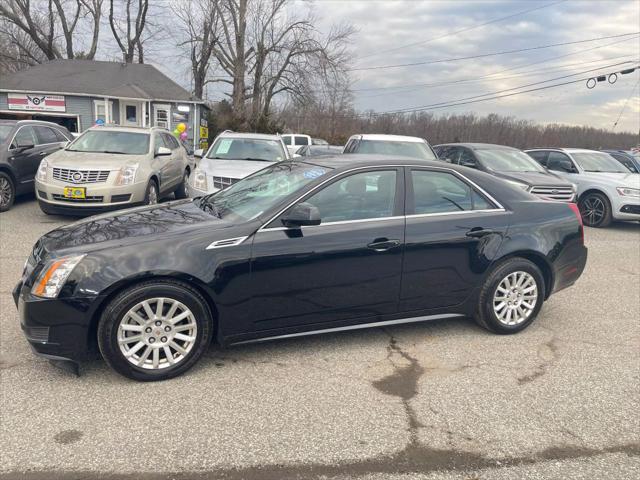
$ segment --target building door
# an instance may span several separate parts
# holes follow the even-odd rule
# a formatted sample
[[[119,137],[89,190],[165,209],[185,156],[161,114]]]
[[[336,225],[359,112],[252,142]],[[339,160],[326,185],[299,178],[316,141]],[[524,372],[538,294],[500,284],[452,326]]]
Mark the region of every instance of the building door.
[[[121,125],[126,126],[141,126],[142,124],[141,117],[142,113],[141,104],[138,102],[125,102],[121,101],[120,107]]]

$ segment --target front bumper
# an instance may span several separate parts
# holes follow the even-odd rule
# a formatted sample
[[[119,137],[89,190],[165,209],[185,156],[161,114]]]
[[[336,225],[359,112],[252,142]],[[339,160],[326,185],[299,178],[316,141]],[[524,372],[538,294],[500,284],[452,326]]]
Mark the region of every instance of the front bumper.
[[[69,184],[57,181],[45,182],[36,180],[35,189],[37,199],[50,211],[58,210],[60,213],[78,211],[89,213],[90,211],[99,212],[134,206],[144,203],[147,182],[140,182],[123,186],[112,185],[108,183]],[[78,187],[86,189],[86,199],[64,199],[64,187]]]
[[[21,327],[28,342],[36,354],[51,360],[63,360],[75,362],[87,359],[92,348],[92,344],[90,340],[91,320],[95,313],[94,307],[98,298],[47,299],[33,296],[21,280],[15,287],[12,294],[18,310]]]
[[[195,188],[192,184],[188,184],[187,187],[187,191],[188,195],[190,198],[194,198],[211,194],[216,192],[220,190],[221,189],[213,188],[211,190],[207,191],[200,190]]]
[[[613,207],[613,217],[617,220],[640,220],[640,198],[636,197],[620,196]]]

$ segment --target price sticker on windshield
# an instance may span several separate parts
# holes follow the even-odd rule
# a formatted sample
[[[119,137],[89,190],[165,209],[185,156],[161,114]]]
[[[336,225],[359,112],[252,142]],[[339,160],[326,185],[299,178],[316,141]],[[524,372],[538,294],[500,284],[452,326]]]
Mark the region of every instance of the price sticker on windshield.
[[[233,140],[227,139],[222,139],[216,150],[216,154],[227,154],[229,151],[232,144]]]

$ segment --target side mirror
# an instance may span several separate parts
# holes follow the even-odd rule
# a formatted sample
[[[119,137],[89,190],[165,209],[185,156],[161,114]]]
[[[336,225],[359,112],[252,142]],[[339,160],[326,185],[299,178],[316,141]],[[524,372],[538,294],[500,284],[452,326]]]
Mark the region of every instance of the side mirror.
[[[156,157],[161,156],[168,156],[172,154],[171,150],[169,148],[165,147],[158,147],[156,150],[155,155]]]
[[[320,213],[318,208],[308,203],[300,203],[295,206],[282,218],[282,222],[285,227],[292,228],[298,228],[305,226],[319,225],[321,222]]]
[[[204,154],[204,150],[202,149],[197,149],[193,152],[193,156],[196,158],[203,158]]]
[[[560,160],[558,164],[560,168],[564,171],[568,173],[575,173],[575,170],[570,160],[565,159],[561,160]]]

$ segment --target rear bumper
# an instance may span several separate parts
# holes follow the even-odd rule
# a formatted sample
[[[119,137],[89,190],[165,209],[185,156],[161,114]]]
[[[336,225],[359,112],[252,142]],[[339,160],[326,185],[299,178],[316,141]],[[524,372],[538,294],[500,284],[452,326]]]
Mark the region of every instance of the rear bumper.
[[[572,248],[571,256],[570,260],[555,270],[554,277],[554,285],[551,293],[555,293],[573,285],[582,274],[585,268],[588,255],[588,250],[583,244]]]
[[[14,289],[12,294],[17,307],[21,326],[26,339],[36,354],[51,360],[61,360],[77,362],[88,358],[90,349],[89,335],[93,313],[92,307],[96,298],[77,299],[79,298],[61,300],[57,299],[45,299],[33,296],[28,289],[20,282]]]

